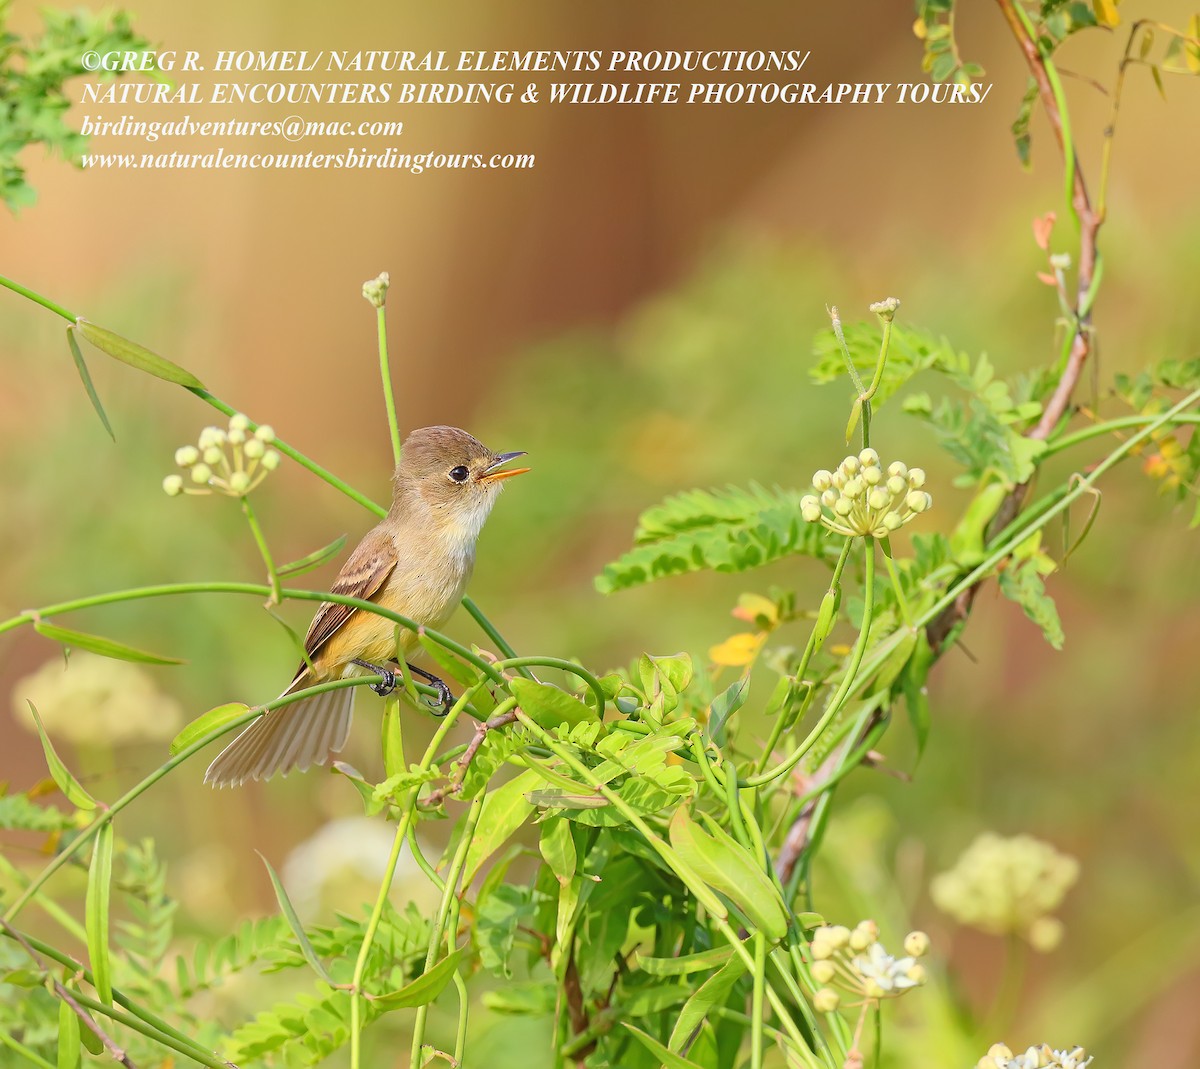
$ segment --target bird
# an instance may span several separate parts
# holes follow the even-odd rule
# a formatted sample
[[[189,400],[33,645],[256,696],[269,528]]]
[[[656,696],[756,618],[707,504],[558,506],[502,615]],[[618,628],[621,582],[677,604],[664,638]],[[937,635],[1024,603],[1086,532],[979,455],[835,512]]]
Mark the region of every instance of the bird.
[[[477,538],[506,480],[531,470],[506,466],[524,451],[495,453],[466,431],[448,425],[415,429],[405,439],[392,481],[393,501],[385,518],[362,538],[330,588],[332,593],[368,600],[432,629],[442,627],[459,603],[474,567]],[[232,786],[325,763],[347,743],[356,686],[331,690],[267,711],[241,732],[209,765],[204,780],[215,787]],[[403,657],[417,645],[417,634],[383,616],[340,603],[326,602],[318,608],[304,640],[305,657],[281,697],[317,684],[368,673],[384,677],[371,688],[383,695],[395,687],[395,675],[385,664]],[[447,684],[428,673],[412,669],[438,690],[445,709],[452,701]]]

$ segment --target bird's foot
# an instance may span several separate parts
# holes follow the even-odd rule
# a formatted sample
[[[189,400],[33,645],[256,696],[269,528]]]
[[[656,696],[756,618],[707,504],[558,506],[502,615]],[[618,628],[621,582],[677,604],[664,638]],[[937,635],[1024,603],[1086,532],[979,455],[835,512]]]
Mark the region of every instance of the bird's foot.
[[[421,678],[438,692],[438,701],[441,711],[433,714],[439,716],[445,716],[456,701],[447,684],[437,676],[409,664],[410,671]]]
[[[368,684],[371,690],[381,697],[387,696],[395,690],[397,683],[396,673],[388,667],[376,665],[365,661],[356,659],[353,663],[383,677],[380,682]]]

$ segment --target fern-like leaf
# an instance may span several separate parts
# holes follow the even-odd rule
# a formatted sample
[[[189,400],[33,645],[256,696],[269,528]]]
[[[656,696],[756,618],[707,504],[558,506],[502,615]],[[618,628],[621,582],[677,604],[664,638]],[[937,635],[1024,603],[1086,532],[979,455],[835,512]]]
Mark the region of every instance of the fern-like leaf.
[[[764,488],[753,483],[748,489],[694,490],[675,495],[643,513],[634,535],[635,547],[605,568],[595,584],[602,593],[610,593],[669,576],[697,571],[740,572],[798,553],[822,558],[832,555],[830,539],[822,527],[806,523],[800,514],[801,491]]]

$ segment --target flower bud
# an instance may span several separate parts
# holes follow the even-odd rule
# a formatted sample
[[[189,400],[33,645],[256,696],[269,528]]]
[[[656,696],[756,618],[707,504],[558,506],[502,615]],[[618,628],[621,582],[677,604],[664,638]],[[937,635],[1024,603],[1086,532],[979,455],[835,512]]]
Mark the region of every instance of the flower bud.
[[[878,452],[871,448],[867,448],[858,453],[858,458],[864,467],[878,466],[879,460]]]
[[[879,928],[877,923],[871,919],[864,919],[857,925],[855,930],[864,933],[867,937],[869,942],[874,942],[878,940],[879,934]]]
[[[913,490],[905,497],[905,503],[910,510],[916,513],[920,513],[925,511],[931,506],[932,502],[931,496],[926,492],[918,490]]]
[[[273,429],[270,425],[261,425],[255,430],[254,434],[257,439],[268,444],[275,440],[275,433]]]
[[[802,498],[800,505],[802,517],[807,522],[811,523],[819,521],[821,514],[820,502],[816,496],[809,495]]]
[[[840,996],[838,992],[830,988],[821,988],[813,994],[813,1006],[819,1013],[830,1013],[836,1011],[840,1002]]]
[[[167,495],[172,497],[177,496],[183,492],[183,480],[180,475],[174,474],[166,477],[162,483],[162,488]]]
[[[244,413],[237,413],[230,417],[229,428],[231,432],[237,431],[244,432],[248,429],[250,420]]]
[[[224,455],[222,450],[216,446],[211,446],[204,450],[203,458],[205,463],[211,466],[219,465]]]
[[[815,489],[819,491],[828,490],[833,484],[833,480],[832,473],[824,469],[820,469],[814,473],[812,480],[812,484]]]
[[[245,442],[246,436],[244,429],[238,428],[232,428],[228,434],[228,440],[231,444],[240,445]]]
[[[845,496],[840,496],[834,504],[833,509],[836,514],[843,517],[848,516],[854,507],[854,503],[852,499]]]
[[[925,983],[927,976],[925,966],[919,963],[914,963],[905,971],[905,976],[915,984],[920,985]]]
[[[251,438],[244,444],[243,451],[245,456],[251,459],[259,459],[265,454],[265,447],[262,441],[257,438]]]
[[[885,489],[880,487],[876,487],[869,492],[867,499],[867,503],[871,509],[878,511],[885,509],[891,502],[891,497]]]
[[[191,470],[192,482],[206,486],[213,477],[213,473],[207,464],[201,463],[194,466]]]
[[[882,519],[882,524],[885,531],[889,532],[897,530],[903,525],[903,518],[896,512],[892,511],[885,514]]]
[[[859,459],[855,456],[847,456],[839,467],[849,476],[853,476],[858,472],[861,466]]]
[[[828,507],[832,508],[834,504],[840,496],[838,491],[832,488],[822,492],[820,499],[821,503]]]
[[[888,478],[886,486],[888,490],[894,497],[899,498],[906,494],[909,489],[908,482],[902,477],[897,475],[893,475]]]
[[[924,932],[917,930],[909,933],[904,940],[904,949],[907,954],[913,957],[922,957],[928,952],[930,944],[929,936]]]
[[[889,476],[898,476],[901,478],[906,478],[908,473],[907,465],[900,461],[895,461],[887,468]]]
[[[1065,929],[1063,923],[1055,917],[1043,916],[1033,921],[1028,932],[1028,939],[1031,946],[1036,950],[1043,953],[1049,953],[1058,947],[1062,940]]]
[[[281,456],[276,450],[268,450],[264,455],[261,461],[262,466],[268,471],[273,471],[278,467],[281,460]]]
[[[832,961],[826,960],[820,960],[814,962],[811,968],[811,972],[814,980],[818,983],[823,985],[831,982],[836,974],[836,968]]]
[[[175,455],[175,461],[178,466],[183,467],[189,467],[196,463],[200,458],[199,450],[195,446],[187,445],[176,450]]]
[[[923,469],[919,468],[911,468],[908,474],[908,485],[914,489],[920,489],[925,485],[926,475]]]
[[[832,957],[834,953],[834,947],[826,940],[818,940],[815,935],[810,947],[810,953],[814,960],[814,963],[826,960]]]
[[[849,942],[850,949],[856,953],[861,953],[867,950],[870,945],[875,941],[868,932],[857,927],[850,933]]]
[[[250,485],[250,476],[244,472],[234,472],[229,478],[229,488],[235,494],[241,495],[246,493]]]
[[[873,978],[867,978],[863,985],[863,992],[866,997],[870,999],[881,999],[887,996],[887,991],[882,987],[878,981]]]
[[[883,471],[877,466],[868,466],[863,468],[861,475],[862,480],[869,486],[875,486],[879,484],[883,481]]]
[[[844,496],[853,500],[857,499],[863,495],[865,491],[865,486],[861,478],[856,476],[848,480],[842,492]]]
[[[220,446],[226,441],[226,435],[224,431],[217,427],[211,426],[203,429],[199,437],[198,444],[200,449],[203,450],[213,446]]]
[[[848,945],[850,936],[850,932],[848,928],[842,925],[835,925],[826,927],[827,936],[826,937],[831,945],[836,949],[842,949]]]
[[[364,283],[362,287],[362,295],[376,310],[384,306],[386,293],[390,283],[390,276],[386,271],[375,278]]]

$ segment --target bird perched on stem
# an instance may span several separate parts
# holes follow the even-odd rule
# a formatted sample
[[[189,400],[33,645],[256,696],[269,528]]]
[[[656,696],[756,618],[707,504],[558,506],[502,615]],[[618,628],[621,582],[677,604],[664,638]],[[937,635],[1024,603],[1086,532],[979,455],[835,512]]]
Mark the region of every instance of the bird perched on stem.
[[[494,453],[467,432],[446,425],[416,429],[406,438],[393,478],[393,501],[387,516],[357,545],[331,588],[334,594],[370,600],[425,627],[440,628],[458,605],[473,569],[477,538],[506,479],[530,469],[504,467],[524,452]],[[356,686],[324,692],[272,710],[250,724],[210,765],[204,779],[215,786],[232,786],[325,762],[346,744]],[[372,689],[384,695],[395,687],[395,677],[386,662],[405,656],[417,645],[417,634],[371,611],[338,603],[322,603],[305,638],[305,658],[283,696],[323,682],[364,674],[384,676]],[[439,690],[444,707],[452,700],[445,682],[418,669],[411,669]]]

